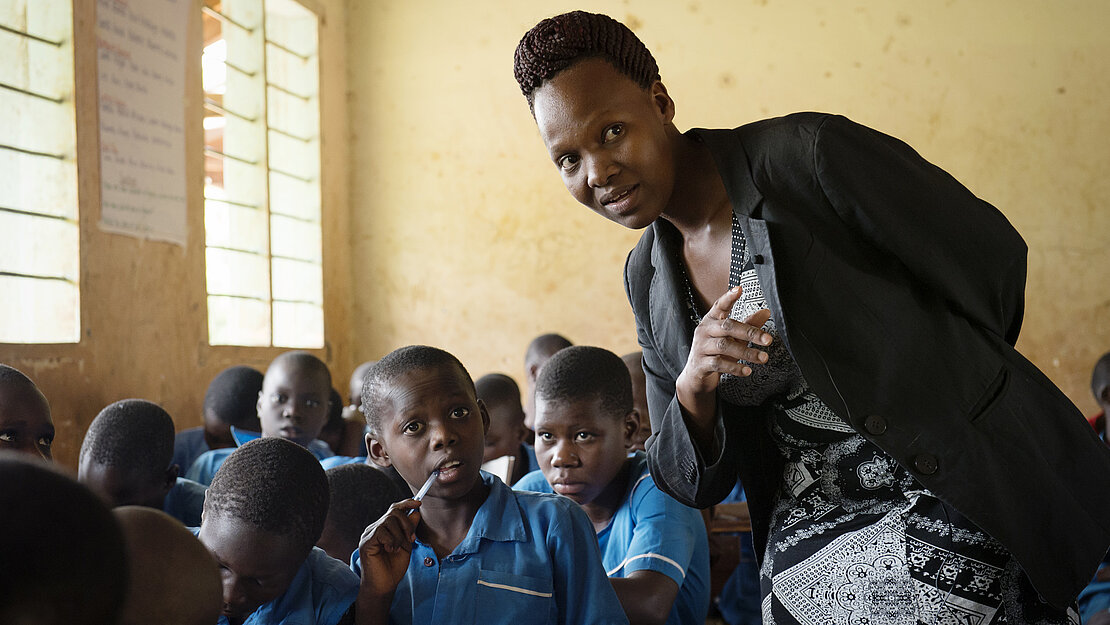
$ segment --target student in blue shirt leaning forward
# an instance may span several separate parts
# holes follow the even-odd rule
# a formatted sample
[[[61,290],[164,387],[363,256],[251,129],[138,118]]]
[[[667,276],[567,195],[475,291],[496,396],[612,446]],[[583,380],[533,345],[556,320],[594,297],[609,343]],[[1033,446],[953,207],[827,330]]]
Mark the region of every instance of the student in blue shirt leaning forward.
[[[627,456],[640,425],[633,406],[630,375],[621,357],[598,347],[576,346],[560,350],[544,365],[536,382],[535,447],[540,467],[517,483],[516,489],[560,493],[579,504],[594,524],[606,571],[631,623],[704,624],[710,600],[708,540],[701,514],[658,490],[649,474],[645,455],[641,452]]]
[[[434,481],[424,500],[409,499],[393,504],[386,514],[367,529],[351,565],[362,578],[356,609],[359,625],[429,623],[440,625],[483,623],[576,624],[628,623],[606,578],[588,518],[570,500],[536,493],[515,493],[495,477],[480,471],[489,420],[485,405],[476,399],[474,383],[461,363],[446,351],[424,346],[409,346],[388,354],[368,372],[363,390],[363,410],[369,426],[368,447],[371,459],[380,466],[393,466],[415,493],[434,474]]]

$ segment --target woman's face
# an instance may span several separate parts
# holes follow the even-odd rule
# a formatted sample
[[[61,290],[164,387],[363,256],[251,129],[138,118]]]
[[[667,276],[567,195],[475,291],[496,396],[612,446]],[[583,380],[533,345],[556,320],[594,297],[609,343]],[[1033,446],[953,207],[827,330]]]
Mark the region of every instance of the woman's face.
[[[643,89],[603,59],[588,59],[579,62],[550,79],[534,92],[533,109],[542,138],[571,195],[581,203],[610,220],[632,229],[644,228],[661,215],[669,202],[674,182],[674,159],[669,133],[675,106],[658,80],[648,89]]]

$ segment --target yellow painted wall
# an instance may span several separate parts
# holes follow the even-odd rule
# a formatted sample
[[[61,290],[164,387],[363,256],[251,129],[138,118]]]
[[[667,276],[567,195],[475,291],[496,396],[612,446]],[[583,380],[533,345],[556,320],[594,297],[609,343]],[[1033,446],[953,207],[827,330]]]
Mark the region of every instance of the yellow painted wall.
[[[903,139],[1005,213],[1030,245],[1026,322],[1019,347],[1087,413],[1095,408],[1087,386],[1093,362],[1110,347],[1110,245],[1110,148],[1110,36],[1110,4],[1102,0],[997,0],[805,2],[712,0],[551,2],[411,0],[406,2],[350,0],[348,29],[351,142],[351,227],[355,281],[351,345],[359,358],[377,357],[402,344],[421,342],[443,346],[458,355],[475,375],[497,369],[521,378],[523,350],[532,336],[545,331],[561,331],[573,340],[624,352],[635,348],[634,325],[620,283],[624,257],[638,237],[578,206],[563,189],[512,76],[512,53],[521,35],[542,17],[577,8],[608,13],[632,26],[654,53],[677,107],[679,128],[729,126],[800,110],[836,111]]]
[[[273,348],[213,347],[208,345],[204,262],[202,97],[200,83],[200,0],[196,0],[188,35],[188,55],[196,61],[186,72],[186,167],[188,202],[188,244],[184,247],[104,233],[98,228],[100,204],[96,69],[95,0],[74,0],[74,34],[81,245],[81,342],[73,345],[0,345],[0,361],[21,369],[36,382],[50,401],[57,433],[54,458],[73,467],[87,426],[103,406],[120,399],[138,396],[165,406],[180,429],[201,424],[201,406],[208,381],[224,367],[243,363],[263,370],[274,356],[284,350]],[[316,351],[338,375],[338,388],[345,394],[351,356],[348,344],[350,291],[348,220],[344,6],[341,0],[310,0],[303,3],[324,16],[321,33],[322,166],[325,326],[328,348]]]

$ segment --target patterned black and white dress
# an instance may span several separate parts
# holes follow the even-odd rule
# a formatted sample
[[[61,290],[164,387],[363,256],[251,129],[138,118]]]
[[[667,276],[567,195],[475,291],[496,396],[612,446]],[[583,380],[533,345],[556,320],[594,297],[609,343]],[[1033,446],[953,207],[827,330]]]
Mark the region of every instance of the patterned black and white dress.
[[[726,401],[742,406],[769,405],[774,408],[771,420],[766,424],[787,462],[772,517],[761,573],[762,611],[765,624],[840,625],[875,625],[1043,623],[1080,623],[1075,610],[1062,611],[1043,603],[1008,550],[922,486],[907,470],[849,426],[811,391],[782,340],[772,342],[767,365],[754,365],[750,378],[723,377],[717,393]],[[740,283],[744,292],[729,316],[740,321],[767,305],[734,215],[730,286]],[[700,319],[690,290],[691,322]],[[778,337],[773,319],[763,329]]]

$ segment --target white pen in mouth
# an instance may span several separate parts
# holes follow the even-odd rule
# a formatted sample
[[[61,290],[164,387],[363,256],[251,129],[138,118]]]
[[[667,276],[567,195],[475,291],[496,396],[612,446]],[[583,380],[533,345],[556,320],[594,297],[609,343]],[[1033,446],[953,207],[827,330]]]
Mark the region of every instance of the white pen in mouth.
[[[426,481],[414,497],[413,500],[420,501],[427,493],[436,479],[439,473],[439,469],[432,472]]]

